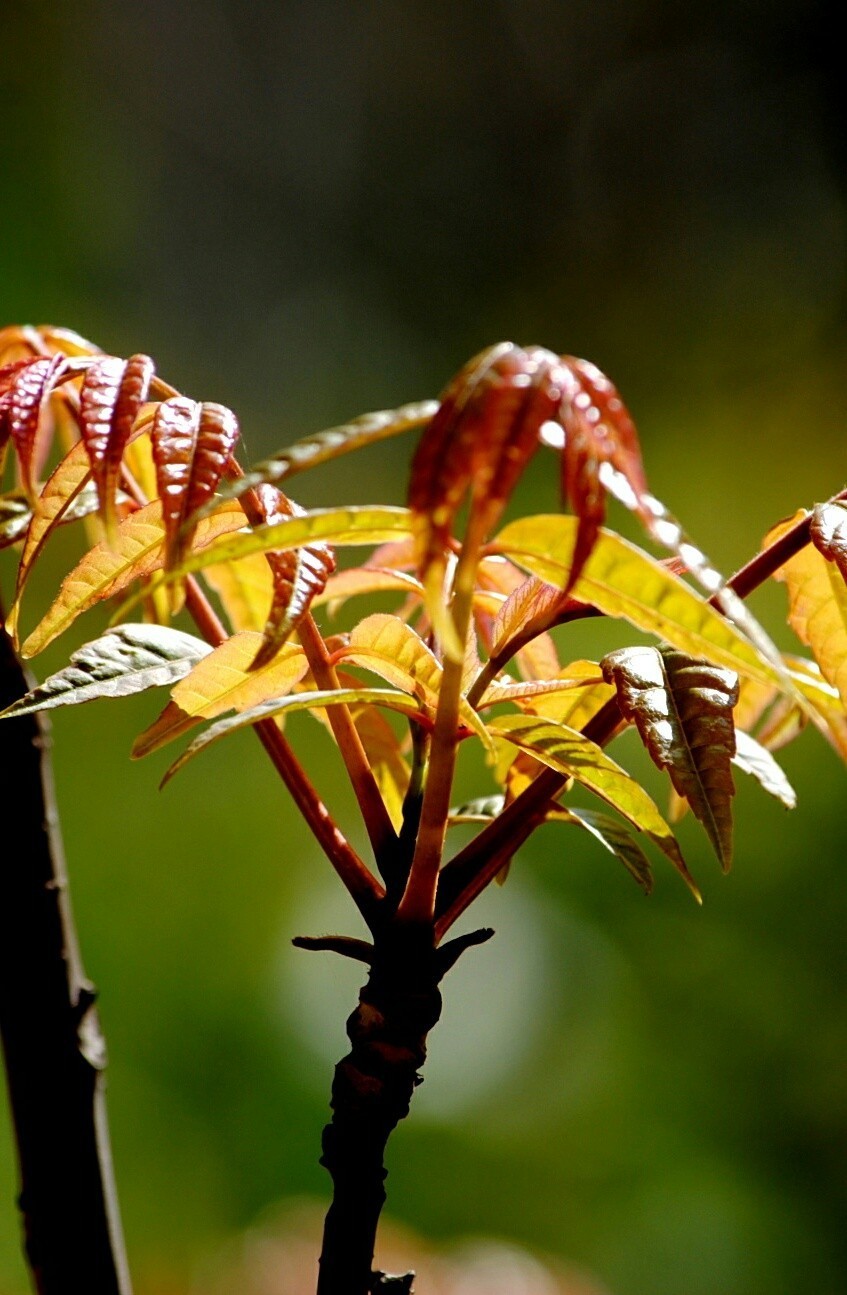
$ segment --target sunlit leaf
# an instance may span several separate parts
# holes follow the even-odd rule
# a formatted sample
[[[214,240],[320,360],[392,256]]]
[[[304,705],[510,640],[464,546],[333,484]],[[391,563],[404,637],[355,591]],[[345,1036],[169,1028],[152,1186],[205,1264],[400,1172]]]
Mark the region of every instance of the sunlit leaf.
[[[603,680],[600,665],[594,661],[578,660],[571,663],[559,672],[560,680],[569,686],[564,689],[542,690],[526,700],[522,707],[538,715],[580,731],[596,715],[615,693],[615,688]]]
[[[23,490],[31,500],[36,495],[35,468],[37,444],[42,412],[53,389],[67,367],[65,356],[57,355],[50,358],[39,358],[20,366],[12,376],[6,392],[0,398],[0,447],[10,438],[17,452]]]
[[[156,721],[135,740],[132,753],[134,759],[146,755],[182,734],[204,719],[214,718],[230,710],[243,711],[268,700],[286,695],[304,678],[308,667],[304,653],[299,646],[288,644],[263,668],[251,671],[251,665],[262,637],[254,632],[237,633],[213,650],[172,690],[171,701]]]
[[[831,502],[817,505],[813,512],[810,528],[810,536],[815,546],[825,559],[834,563],[840,572],[843,579],[847,582],[847,506],[839,502]]]
[[[597,673],[587,678],[568,677],[564,671],[562,676],[546,680],[519,681],[502,679],[496,680],[489,685],[479,704],[482,708],[502,702],[525,703],[522,708],[543,712],[537,708],[545,704],[539,700],[553,695],[560,704],[552,707],[555,712],[561,710],[563,716],[574,712],[576,703],[573,694],[575,690],[583,691],[593,689],[595,685],[604,685],[604,701],[606,691],[603,678],[598,668]],[[565,699],[560,694],[570,694]],[[571,725],[578,728],[583,725]],[[559,717],[554,714],[551,718]]]
[[[69,665],[53,675],[1,714],[8,716],[82,703],[102,698],[123,697],[171,683],[187,674],[197,662],[211,651],[208,645],[191,635],[168,627],[128,623],[106,631],[100,638],[84,645],[71,655]]]
[[[329,577],[335,569],[335,560],[332,548],[324,543],[291,549],[267,552],[265,556],[272,576],[272,599],[263,632],[263,640],[251,668],[256,669],[270,661],[308,611],[314,597],[323,590]],[[256,504],[263,523],[272,525],[291,517],[304,516],[304,511],[280,491],[268,485],[262,485],[255,490]]]
[[[404,693],[392,690],[362,688],[298,693],[279,699],[272,699],[233,716],[218,721],[196,738],[165,774],[163,785],[191,759],[210,744],[239,729],[292,712],[317,708],[323,709],[333,705],[378,705],[415,717],[420,713],[418,704]]]
[[[731,671],[697,660],[672,648],[641,646],[615,650],[600,662],[607,681],[616,685],[621,714],[635,724],[644,745],[657,767],[667,771],[677,794],[684,796],[698,820],[702,823],[724,871],[729,868],[732,855],[732,800],[734,793],[730,764],[736,749],[732,710],[738,696],[737,676]]]
[[[362,743],[379,790],[395,830],[399,831],[403,820],[403,803],[410,779],[410,769],[401,749],[401,743],[388,721],[378,708],[369,705],[350,707],[351,714]]]
[[[87,450],[98,495],[106,536],[110,543],[114,541],[117,524],[115,501],[120,475],[120,465],[137,416],[145,399],[154,370],[153,360],[144,355],[135,355],[126,360],[108,355],[92,364],[85,374],[80,391],[79,410],[81,435]]]
[[[731,670],[782,686],[785,681],[774,664],[734,628],[732,624],[661,563],[618,535],[603,529],[572,593],[580,600],[593,605],[608,615],[621,617],[693,656],[706,658]],[[574,518],[552,515],[523,518],[506,526],[495,539],[498,548],[544,581],[562,586],[567,580],[578,525]]]
[[[351,597],[394,591],[417,597],[422,596],[423,589],[419,581],[408,572],[382,568],[375,568],[368,565],[340,571],[330,577],[324,590],[313,599],[312,607],[327,605],[333,614]]]
[[[736,734],[736,752],[732,763],[744,772],[756,778],[764,790],[777,799],[788,809],[796,807],[796,795],[784,772],[768,750],[744,731],[738,730]]]
[[[843,704],[847,707],[847,585],[834,559],[830,561],[813,545],[807,545],[775,573],[775,579],[786,582],[789,599],[789,622],[801,641],[811,649],[825,679],[837,689]],[[806,514],[802,512],[772,528],[765,540],[765,548],[773,543]],[[828,547],[834,554],[838,548],[838,519],[833,524],[827,523]],[[823,517],[830,518],[832,514],[824,513]]]
[[[224,406],[212,403],[201,403],[179,396],[163,402],[157,409],[150,434],[165,527],[165,567],[175,566],[191,543],[192,527],[184,525],[190,516],[213,498],[239,434],[238,424],[234,414]]]
[[[272,525],[258,526],[244,533],[230,536],[186,557],[166,578],[170,581],[218,563],[235,561],[252,554],[295,548],[324,541],[339,546],[380,543],[394,535],[408,533],[411,526],[411,515],[405,508],[373,506],[314,510]]]
[[[204,579],[218,595],[233,633],[249,630],[260,632],[259,644],[261,644],[261,632],[266,624],[268,611],[272,601],[273,585],[271,570],[265,555],[256,554],[241,560],[208,567],[203,572]]]
[[[32,508],[29,500],[23,493],[11,492],[0,496],[0,549],[8,547],[24,537],[29,526],[32,514]]]
[[[490,721],[492,733],[507,739],[566,776],[571,776],[613,807],[638,830],[644,832],[669,859],[685,879],[693,894],[699,899],[699,893],[689,873],[674,835],[647,792],[599,747],[577,731],[544,719],[520,715],[505,715]]]
[[[161,569],[164,561],[165,531],[160,502],[154,501],[128,518],[119,526],[114,548],[103,542],[89,551],[63,581],[55,601],[24,645],[22,651],[24,656],[34,656],[66,629],[82,613],[100,601],[120,593],[135,581]],[[244,515],[237,503],[229,503],[198,527],[194,543],[199,549],[210,543],[217,537],[244,525]]]
[[[412,402],[393,410],[385,410],[364,414],[347,423],[315,433],[284,448],[268,459],[254,466],[244,476],[221,485],[220,498],[238,498],[247,491],[263,484],[278,485],[295,475],[367,446],[425,425],[438,409],[438,401]]]

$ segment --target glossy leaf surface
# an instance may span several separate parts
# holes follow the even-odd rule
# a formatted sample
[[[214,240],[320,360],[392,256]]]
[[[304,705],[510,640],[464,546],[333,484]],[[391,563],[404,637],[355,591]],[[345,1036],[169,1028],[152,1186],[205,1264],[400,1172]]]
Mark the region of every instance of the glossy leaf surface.
[[[165,528],[165,567],[174,566],[190,545],[193,527],[184,525],[192,514],[212,499],[239,435],[238,423],[233,413],[221,404],[195,402],[184,397],[176,397],[162,403],[156,411],[150,433]]]
[[[152,359],[144,355],[134,355],[125,361],[113,356],[103,357],[91,365],[86,372],[80,389],[79,410],[81,435],[89,457],[107,538],[113,543],[117,524],[115,500],[119,482],[121,461],[137,416],[145,399],[154,370]]]
[[[49,677],[25,697],[2,713],[7,716],[78,704],[103,698],[123,697],[171,683],[187,674],[197,662],[211,651],[208,645],[194,636],[166,626],[128,623],[106,631],[100,638],[84,645],[72,654],[68,666]]]
[[[796,807],[796,794],[782,769],[768,749],[742,730],[736,730],[736,750],[732,763],[745,773],[755,778],[766,792],[778,800],[789,810]]]
[[[634,723],[651,758],[660,769],[666,770],[678,795],[685,797],[698,820],[702,823],[724,870],[729,868],[732,855],[732,824],[731,801],[734,791],[730,764],[736,749],[732,711],[738,696],[738,682],[735,673],[694,659],[674,649],[646,647],[622,648],[607,655],[601,663],[606,680],[615,684],[622,715]]]

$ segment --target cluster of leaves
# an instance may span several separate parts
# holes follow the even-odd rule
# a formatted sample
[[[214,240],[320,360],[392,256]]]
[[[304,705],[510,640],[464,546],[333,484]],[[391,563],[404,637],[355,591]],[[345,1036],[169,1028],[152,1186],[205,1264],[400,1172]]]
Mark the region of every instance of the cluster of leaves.
[[[18,641],[22,597],[42,550],[58,526],[85,519],[91,544],[19,650],[35,656],[89,608],[109,598],[119,604],[111,627],[5,714],[10,715],[168,686],[171,699],[133,747],[140,757],[188,734],[192,738],[165,778],[207,746],[240,728],[254,725],[293,797],[373,930],[387,917],[432,924],[439,938],[540,823],[552,820],[590,832],[649,892],[652,867],[637,837],[646,835],[694,887],[670,823],[689,806],[703,825],[724,869],[731,862],[733,763],[789,807],[795,797],[773,754],[811,720],[847,758],[847,510],[843,494],[774,528],[758,556],[726,582],[648,488],[634,425],[614,386],[588,362],[506,343],[487,350],[462,369],[440,398],[370,415],[298,442],[245,473],[233,457],[240,429],[231,410],[185,398],[158,377],[148,356],[110,357],[69,331],[43,327],[0,332],[0,454],[15,450],[17,484],[0,498],[0,544],[20,547],[17,586],[5,625]],[[352,506],[304,511],[281,490],[290,477],[334,458],[413,429],[424,429],[412,465],[407,507]],[[327,813],[289,743],[283,721],[297,710],[309,711],[326,726],[353,783],[373,850],[375,868],[362,860]],[[595,614],[621,619],[656,637],[657,647],[619,648],[599,662],[561,659],[551,629]],[[526,464],[542,445],[561,456],[561,495],[573,512],[526,516],[497,528]],[[812,657],[780,654],[742,600],[771,575],[788,584],[790,622]],[[607,742],[630,723],[672,784],[671,811],[664,816],[642,786],[604,751]],[[457,809],[450,806],[457,749],[465,741],[481,742],[495,791]],[[394,614],[369,614],[344,635],[321,633],[313,612],[386,591],[397,596]],[[604,527],[609,495],[634,513],[662,559]],[[478,836],[445,863],[446,828],[461,821],[480,824]],[[575,781],[605,802],[603,812],[572,808],[567,795]],[[361,564],[336,571],[334,551],[341,546],[365,546],[370,553]],[[185,609],[200,636],[170,624]]]

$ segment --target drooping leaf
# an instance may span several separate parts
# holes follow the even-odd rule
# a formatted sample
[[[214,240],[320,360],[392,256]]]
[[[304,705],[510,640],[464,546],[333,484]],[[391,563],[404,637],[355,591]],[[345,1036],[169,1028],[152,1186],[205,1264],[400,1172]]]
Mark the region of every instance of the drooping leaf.
[[[81,435],[88,453],[107,539],[110,543],[114,542],[117,523],[115,500],[119,482],[121,461],[137,416],[145,399],[154,370],[153,361],[140,353],[125,360],[112,356],[106,356],[92,364],[85,373],[80,391],[79,410]]]
[[[286,713],[338,705],[379,705],[416,718],[420,713],[417,703],[405,694],[394,690],[361,688],[298,693],[278,699],[271,699],[231,717],[220,720],[197,737],[166,772],[162,785],[203,749],[238,729],[250,726],[270,718],[276,718]]]
[[[403,803],[410,779],[410,768],[402,752],[400,741],[386,718],[376,706],[367,705],[350,708],[355,727],[360,737],[374,777],[395,830],[399,832],[403,819]]]
[[[87,553],[63,581],[55,601],[23,646],[22,653],[27,657],[35,655],[62,632],[82,613],[100,601],[120,593],[135,581],[160,570],[164,562],[165,530],[160,502],[154,501],[129,517],[119,526],[114,549],[101,542]],[[236,503],[225,504],[198,527],[194,542],[199,549],[209,544],[217,537],[242,527],[244,522],[243,512]]]
[[[383,568],[376,568],[366,565],[337,572],[330,577],[324,590],[313,599],[312,607],[327,605],[332,615],[351,597],[396,591],[414,597],[421,597],[423,592],[420,582],[408,572]]]
[[[829,561],[814,545],[807,545],[775,573],[775,579],[786,582],[789,599],[789,623],[803,643],[809,646],[825,679],[837,689],[843,704],[847,707],[847,585],[834,559]],[[832,513],[823,513],[817,532],[832,554],[838,550],[838,519],[832,522]],[[769,546],[806,514],[801,510],[798,514],[773,528],[765,538],[765,547]],[[827,519],[826,536],[822,537],[823,518]]]
[[[309,610],[313,598],[323,590],[329,577],[335,571],[335,560],[332,548],[324,543],[267,553],[265,555],[272,577],[272,600],[263,632],[263,640],[251,668],[258,669],[272,658]],[[288,518],[304,515],[304,510],[273,486],[263,485],[255,489],[255,499],[263,524],[272,525]]]
[[[207,655],[172,691],[171,700],[162,713],[134,742],[132,758],[141,758],[176,738],[203,720],[214,718],[230,710],[241,712],[268,700],[286,695],[303,679],[307,671],[307,661],[301,648],[293,644],[286,645],[269,664],[258,670],[252,670],[251,665],[262,637],[253,631],[234,635]]]
[[[68,367],[66,358],[60,354],[47,358],[39,358],[19,366],[11,376],[7,391],[0,398],[0,445],[11,439],[17,453],[23,490],[30,499],[34,499],[36,492],[35,476],[39,430],[43,409],[53,389]]]
[[[724,871],[729,869],[732,855],[732,823],[731,800],[734,793],[730,764],[736,749],[732,710],[738,696],[738,682],[734,672],[700,661],[669,647],[640,646],[613,651],[600,662],[607,681],[615,684],[622,715],[635,724],[644,745],[657,767],[667,771],[677,794],[684,796],[698,820],[702,823]]]
[[[736,752],[733,758],[733,764],[744,772],[756,778],[764,790],[777,799],[788,809],[796,808],[796,795],[784,772],[768,749],[742,730],[736,730]]]
[[[786,659],[791,675],[809,708],[810,718],[843,759],[847,762],[847,710],[836,688],[824,679],[817,663],[795,655],[787,655]],[[773,750],[783,743],[779,741],[775,742],[769,733],[767,745]],[[757,735],[758,740],[764,741],[761,729]],[[793,736],[789,731],[788,741]]]
[[[612,616],[621,617],[693,656],[706,658],[731,670],[781,686],[785,683],[779,669],[714,608],[707,603],[667,567],[618,535],[603,529],[572,593],[575,597]],[[576,519],[552,514],[521,519],[506,526],[496,538],[497,548],[546,582],[563,586],[567,579],[576,536]]]
[[[815,546],[825,559],[834,563],[840,572],[843,580],[847,582],[847,506],[839,502],[829,502],[815,506],[810,527],[810,536]]]
[[[224,406],[213,403],[200,403],[181,396],[164,401],[156,410],[150,435],[165,526],[165,567],[174,567],[190,546],[193,526],[184,524],[192,514],[213,498],[239,434],[238,424],[234,414]]]
[[[106,631],[100,638],[84,645],[72,654],[68,666],[49,677],[27,695],[2,712],[3,716],[23,714],[105,698],[123,697],[171,683],[187,674],[197,662],[211,651],[209,646],[192,635],[164,626],[128,623]]]
[[[574,357],[563,357],[560,368],[562,395],[558,419],[564,431],[562,459],[562,495],[569,499],[578,519],[572,561],[565,588],[566,593],[575,585],[596,541],[605,518],[605,488],[601,468],[607,463],[624,478],[634,498],[636,509],[643,512],[643,500],[647,490],[639,443],[634,424],[615,387],[605,375],[592,364]]]
[[[251,468],[245,475],[222,486],[219,497],[227,499],[237,498],[249,490],[265,484],[277,485],[297,474],[369,445],[427,424],[438,409],[438,402],[430,400],[410,403],[393,410],[378,411],[361,415],[347,423],[315,433],[279,451],[275,455]]]
[[[676,867],[695,896],[699,901],[699,892],[686,866],[676,839],[651,798],[638,782],[612,760],[602,749],[579,732],[548,720],[522,715],[505,715],[490,722],[492,732],[528,751],[543,763],[575,779],[613,807],[638,830],[645,833]]]
[[[571,822],[583,828],[609,852],[620,861],[639,886],[648,896],[653,890],[653,879],[650,861],[630,832],[616,820],[601,812],[584,809],[567,809],[558,806],[548,817],[558,822]]]

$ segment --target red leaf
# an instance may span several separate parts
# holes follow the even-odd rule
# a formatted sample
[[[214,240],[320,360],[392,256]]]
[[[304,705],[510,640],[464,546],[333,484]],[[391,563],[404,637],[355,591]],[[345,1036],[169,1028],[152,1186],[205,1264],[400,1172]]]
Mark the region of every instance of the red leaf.
[[[66,356],[56,355],[50,358],[38,358],[30,361],[14,362],[0,372],[0,451],[11,437],[19,459],[22,487],[30,499],[34,499],[36,492],[35,482],[37,442],[42,410],[52,390],[67,367]]]
[[[562,462],[562,494],[570,503],[580,520],[566,592],[575,584],[594,546],[599,530],[605,520],[605,489],[601,480],[601,465],[607,462],[623,475],[638,501],[647,490],[637,433],[633,422],[616,389],[600,370],[586,361],[563,356],[562,364],[567,374],[558,419],[565,433]]]
[[[166,567],[175,566],[190,544],[193,528],[183,529],[185,520],[213,496],[239,434],[237,419],[230,410],[220,404],[196,402],[185,397],[175,397],[162,403],[157,410],[151,430],[151,441],[166,532]]]
[[[466,493],[471,490],[473,511],[480,515],[485,529],[494,526],[537,444],[540,426],[555,414],[561,394],[556,377],[561,367],[553,353],[536,347],[526,350],[507,342],[483,352],[463,368],[445,391],[439,408],[423,435],[414,459],[409,492],[409,505],[419,518],[419,568],[423,573],[445,552],[455,519]]]
[[[263,641],[250,668],[259,669],[271,660],[309,609],[312,601],[322,591],[335,569],[335,560],[332,548],[324,543],[294,550],[272,551],[265,554],[273,577],[273,596],[270,610],[263,634]],[[254,492],[264,524],[274,524],[288,517],[302,515],[303,510],[275,487],[261,484]]]
[[[115,503],[122,457],[139,410],[145,400],[154,369],[153,361],[144,355],[134,355],[127,361],[111,356],[98,360],[87,369],[80,392],[80,420],[82,436],[91,462],[92,474],[97,490],[100,510],[108,539],[113,540],[117,522]]]

